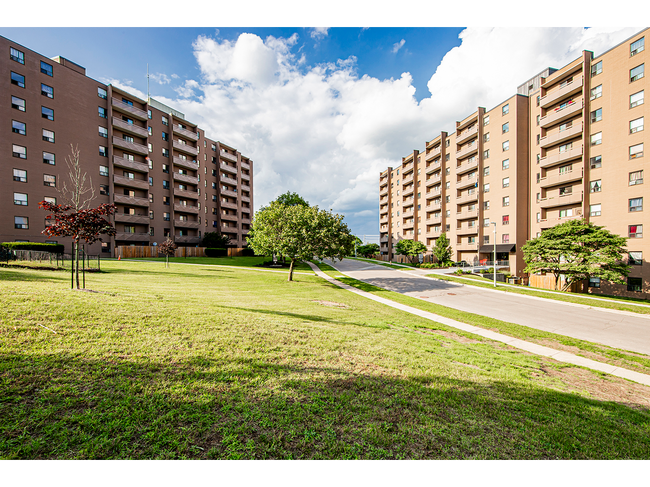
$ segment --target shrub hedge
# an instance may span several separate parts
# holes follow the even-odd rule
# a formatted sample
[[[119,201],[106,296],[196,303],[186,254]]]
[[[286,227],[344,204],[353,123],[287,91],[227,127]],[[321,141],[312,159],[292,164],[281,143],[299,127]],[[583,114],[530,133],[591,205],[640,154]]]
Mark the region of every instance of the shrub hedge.
[[[55,253],[64,253],[64,245],[62,244],[45,243],[25,242],[2,242],[1,245],[12,250],[24,250],[43,251]]]
[[[227,257],[228,255],[228,249],[224,248],[206,248],[205,251],[205,255],[208,257]]]

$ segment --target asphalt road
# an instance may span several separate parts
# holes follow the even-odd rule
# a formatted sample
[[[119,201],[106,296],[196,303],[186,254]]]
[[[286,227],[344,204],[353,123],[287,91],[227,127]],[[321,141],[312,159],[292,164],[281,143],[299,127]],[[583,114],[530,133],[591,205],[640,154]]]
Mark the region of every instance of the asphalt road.
[[[329,263],[344,274],[379,287],[460,310],[567,336],[598,343],[634,352],[650,355],[650,316],[646,315],[631,316],[624,313],[608,311],[601,308],[586,308],[548,299],[526,297],[512,293],[505,293],[418,276],[416,272],[396,270],[387,267],[360,261],[346,259],[341,262]]]

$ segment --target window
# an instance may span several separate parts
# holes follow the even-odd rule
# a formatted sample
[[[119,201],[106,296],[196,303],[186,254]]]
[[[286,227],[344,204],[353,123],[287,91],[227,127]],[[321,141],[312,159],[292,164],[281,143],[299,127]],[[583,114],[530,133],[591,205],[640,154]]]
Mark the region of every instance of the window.
[[[591,134],[590,141],[591,146],[600,145],[602,142],[602,132],[597,133],[592,135]]]
[[[490,202],[488,201],[484,201],[483,206],[484,210],[489,210],[490,208]]]
[[[104,157],[108,157],[108,154],[107,147],[101,146],[99,146],[99,155]]]
[[[628,234],[629,238],[642,238],[643,232],[642,225],[629,225],[628,230]]]
[[[629,147],[629,158],[632,159],[638,158],[643,156],[643,143],[637,145]]]
[[[170,188],[169,181],[165,181],[164,179],[163,184],[163,189],[168,189]]]
[[[589,287],[600,288],[601,280],[601,278],[599,277],[590,277],[589,279],[589,283],[588,285]]]
[[[590,158],[590,168],[592,169],[596,169],[601,167],[602,160],[602,156],[598,155],[600,156],[597,156]]]
[[[483,186],[483,192],[486,193],[490,191],[490,187],[489,183],[485,183]]]
[[[485,116],[484,117],[483,123],[484,125],[485,126],[489,125],[489,115],[487,115]]]
[[[134,173],[126,171],[123,171],[123,177],[128,178],[126,179],[134,180],[135,178]]]
[[[162,172],[168,174],[169,174],[169,165],[165,164],[162,164]]]
[[[450,217],[451,212],[450,210],[446,210],[445,215],[446,217]],[[398,214],[399,216],[399,211]]]
[[[637,292],[642,292],[642,288],[643,280],[642,278],[636,278],[628,277],[627,280],[627,289],[628,291]]]
[[[169,150],[164,148],[162,150],[162,155],[165,157],[169,157]]]
[[[602,108],[600,108],[590,113],[590,119],[591,123],[594,123],[602,120]]]
[[[591,89],[590,92],[590,100],[594,100],[602,96],[602,85],[600,85],[596,87]]]
[[[151,136],[153,135],[152,127],[151,126],[147,126],[148,135]]]
[[[26,135],[26,124],[22,122],[12,120],[12,131],[13,133],[17,133],[21,135]]]
[[[153,152],[153,145],[150,143],[148,143],[148,149],[149,153]]]
[[[639,170],[641,171],[630,172],[629,175],[629,184],[630,186],[639,184],[643,184],[643,170]]]
[[[565,174],[572,172],[572,164],[568,164],[559,167],[559,173],[560,175]]]
[[[484,236],[483,239],[483,243],[485,244],[489,244],[489,238],[491,237],[487,236]]]
[[[538,134],[536,136],[536,145],[539,145],[540,144],[540,140],[541,136],[542,135]]]
[[[41,73],[45,74],[49,76],[53,76],[53,69],[52,65],[49,64],[42,61],[41,60],[40,67]]]
[[[539,126],[541,118],[541,115],[537,115],[536,118],[536,125]]]
[[[57,204],[56,199],[55,197],[45,197],[44,200],[49,203],[56,204]]]
[[[490,226],[490,222],[489,218],[484,218],[483,222],[483,226],[485,227],[489,227]]]
[[[154,198],[153,194],[149,193],[148,196],[149,199],[149,203],[153,203],[154,202]]]
[[[484,142],[488,142],[490,139],[490,134],[489,132],[484,134],[483,139]]]
[[[13,181],[18,182],[27,182],[27,172],[24,170],[17,169],[13,169]]]
[[[101,165],[100,164],[99,169],[100,176],[107,176],[109,175],[109,171],[107,166],[103,166]]]
[[[99,125],[98,130],[99,136],[106,138],[108,137],[108,132],[107,128],[100,126]]]
[[[590,205],[590,216],[601,216],[601,204],[593,204],[595,205]]]
[[[591,66],[591,75],[594,76],[598,75],[598,74],[602,73],[602,61],[599,61],[599,62]]]
[[[450,183],[448,180],[445,184],[445,189],[450,189]]]
[[[509,159],[507,159],[502,161],[502,170],[506,170],[509,169]]]
[[[107,113],[106,109],[102,107],[98,107],[98,113],[99,117],[107,119]]]
[[[644,117],[643,117],[630,121],[630,134],[638,132],[643,131],[644,127]]]
[[[631,265],[642,265],[643,261],[642,252],[632,251],[631,250],[628,254],[628,264]]]
[[[164,213],[163,214],[163,220],[166,221],[170,221],[170,213],[166,212]]]
[[[509,234],[503,234],[502,237],[502,243],[509,243]]]
[[[163,201],[163,205],[170,205],[170,198],[167,196],[163,196],[162,201]]]
[[[643,209],[643,198],[631,198],[633,199],[629,199],[629,211],[631,212],[635,212],[642,211]]]
[[[601,180],[590,181],[590,193],[600,192],[601,190]]]
[[[56,176],[52,175],[48,175],[46,173],[43,177],[43,181],[45,186],[54,187],[56,187]]]
[[[630,82],[633,82],[638,80],[644,77],[644,64],[640,64],[642,65],[636,67],[631,70],[630,71]]]
[[[155,211],[151,210],[149,212],[149,217],[152,221],[154,218],[154,212]]]
[[[509,131],[509,122],[508,122],[502,125],[502,134],[508,133]]]
[[[162,139],[163,141],[167,141],[169,140],[168,133],[164,132],[160,133],[162,134]]]
[[[43,163],[51,165],[55,165],[55,154],[47,152],[42,152],[43,158]]]
[[[135,226],[129,225],[124,225],[124,233],[133,234],[135,233]]]
[[[129,118],[123,115],[122,120],[125,122],[130,125],[134,125],[134,123],[133,119]]]
[[[560,145],[558,149],[559,152],[562,153],[571,149],[572,147],[572,143],[568,143],[566,144]]]
[[[542,213],[538,212],[536,214],[536,221],[538,224],[541,220],[541,214]]]
[[[133,106],[133,102],[132,101],[127,99],[123,97],[122,100],[123,103],[129,105],[129,106]]]
[[[573,216],[573,209],[567,209],[563,210],[560,210],[559,213],[559,217],[562,218],[569,217]]]
[[[536,98],[536,106],[538,107],[540,106],[541,96],[542,95],[538,95]]]
[[[635,107],[643,104],[644,102],[644,92],[643,90],[634,94],[630,95],[630,108],[634,108]]]
[[[19,74],[12,71],[11,74],[11,84],[17,85],[18,86],[22,88],[25,88],[25,77]]]
[[[100,87],[99,86],[97,90],[98,94],[98,98],[99,97],[103,99],[107,99],[107,91],[104,89]]]
[[[149,186],[153,186],[153,177],[148,177]]]
[[[14,193],[16,192],[13,193],[14,197],[14,204],[17,205],[22,206],[26,206],[28,205],[28,201],[27,194],[19,193]]]
[[[54,110],[49,108],[45,107],[42,106],[42,118],[52,121],[54,120]]]
[[[509,149],[509,141],[504,141],[502,144],[502,150],[504,151],[508,151]]]
[[[123,140],[124,140],[130,143],[134,143],[134,138],[131,136],[124,134],[123,135]]]
[[[488,159],[489,157],[489,149],[483,152],[483,157],[484,159]]]
[[[24,65],[25,64],[24,59],[24,53],[16,49],[12,48],[10,48],[10,59]]]
[[[22,159],[26,159],[26,147],[21,146],[13,144],[12,147],[12,153],[13,157],[17,157]]]
[[[503,215],[502,218],[502,224],[504,225],[508,225],[509,223],[509,215]]]
[[[166,126],[168,126],[169,125],[168,118],[164,116],[162,116],[162,124]]]
[[[562,196],[572,194],[572,186],[566,186],[564,187],[560,187],[559,190],[559,195]]]
[[[541,155],[539,154],[537,154],[536,157],[536,164],[539,164],[541,159]]]
[[[11,97],[12,108],[21,111],[25,112],[25,100],[14,96]]]
[[[100,185],[100,195],[109,195],[109,186],[107,185]]]
[[[42,131],[42,138],[43,140],[48,142],[53,143],[55,142],[55,136],[54,132],[44,129]]]
[[[502,183],[502,187],[505,188],[509,187],[509,177],[505,177],[507,178],[503,178]]]
[[[483,170],[484,176],[488,176],[490,173],[489,168],[490,170],[489,166],[485,166],[487,167],[484,167],[484,172]]]
[[[642,37],[642,38],[630,44],[630,56],[633,56],[644,50],[644,37]]]
[[[509,104],[507,104],[502,107],[502,115],[505,115],[509,113]]]
[[[502,204],[503,207],[505,207],[509,206],[509,196],[505,196],[507,197],[503,197]]]
[[[147,110],[148,119],[152,119],[152,112],[149,108],[149,110]]]
[[[446,154],[445,157],[445,161],[449,161],[450,159],[450,154]]]
[[[54,88],[44,84],[41,84],[41,93],[42,95],[52,99],[54,98]]]
[[[29,227],[28,221],[28,217],[23,217],[16,216],[14,219],[15,225],[15,229],[28,229]]]

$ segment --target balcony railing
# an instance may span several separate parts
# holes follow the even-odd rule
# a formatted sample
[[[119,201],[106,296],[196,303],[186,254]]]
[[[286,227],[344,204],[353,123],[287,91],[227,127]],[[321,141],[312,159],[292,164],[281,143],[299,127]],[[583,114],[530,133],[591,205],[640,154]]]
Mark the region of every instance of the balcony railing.
[[[539,222],[542,229],[550,228],[558,224],[563,223],[570,220],[578,220],[583,218],[582,212],[582,208],[574,208],[574,214],[570,216],[542,219]]]
[[[243,169],[250,170],[250,164],[242,160],[241,163],[241,168]]]
[[[479,145],[477,141],[474,142],[469,144],[457,151],[456,157],[457,159],[461,159],[474,153],[478,151],[478,145]]]
[[[134,152],[141,155],[148,155],[149,151],[147,146],[133,142],[130,142],[121,138],[117,136],[113,136],[113,145],[121,148],[131,152]]]
[[[149,241],[150,234],[146,233],[116,233],[115,237],[114,237],[116,241]]]
[[[146,198],[136,197],[132,197],[127,195],[119,194],[114,194],[113,199],[114,199],[114,203],[118,203],[127,205],[132,206],[142,206],[149,207],[149,200]]]
[[[180,181],[195,185],[198,185],[198,181],[199,182],[197,177],[193,176],[186,175],[174,172],[173,175],[173,179],[177,181]]]
[[[183,159],[179,157],[173,157],[173,161],[174,165],[180,166],[189,169],[197,171],[199,167],[197,163],[190,160]]]
[[[113,126],[124,132],[132,134],[145,139],[148,137],[148,132],[146,128],[133,124],[127,122],[116,117],[112,117],[112,122]]]
[[[478,216],[478,209],[473,209],[475,210],[467,211],[469,210],[458,212],[456,214],[456,218],[459,220],[477,218]]]
[[[565,130],[556,132],[553,133],[544,137],[540,138],[540,148],[546,148],[564,141],[578,136],[582,134],[583,130],[583,124],[581,121],[574,126]]]
[[[234,221],[238,221],[238,216],[235,214],[223,214],[223,212],[220,216],[222,221],[223,220]]]
[[[441,154],[441,146],[438,146],[430,151],[426,156],[425,160],[428,161],[429,161],[433,159]]]
[[[174,195],[178,197],[182,197],[197,200],[199,199],[198,191],[193,191],[183,190],[176,188],[174,188]]]
[[[440,160],[437,160],[430,164],[426,167],[426,174],[430,174],[436,171],[437,170],[441,170],[441,167]]]
[[[579,147],[572,148],[568,150],[561,152],[556,152],[550,155],[548,155],[540,159],[540,164],[538,165],[542,168],[546,168],[567,161],[579,158],[583,155],[583,148],[581,144]]]
[[[119,111],[123,113],[129,114],[138,119],[144,121],[148,121],[148,116],[147,111],[137,108],[121,101],[115,98],[111,98],[111,102],[114,110]]]
[[[552,125],[568,119],[580,113],[584,106],[584,99],[581,97],[563,108],[559,107],[554,110],[549,110],[545,116],[540,118],[540,127],[546,128]]]
[[[236,203],[226,202],[221,201],[220,204],[221,207],[224,208],[237,209],[238,207]]]
[[[194,141],[197,141],[199,137],[197,133],[183,128],[174,123],[172,128],[174,133],[176,133],[184,137]]]
[[[201,237],[197,236],[182,236],[178,235],[174,237],[174,239],[175,243],[194,244],[199,244],[201,241]]]
[[[200,228],[200,224],[198,221],[194,221],[175,219],[174,221],[174,225],[175,227],[188,228]]]
[[[577,170],[566,171],[562,173],[556,173],[539,179],[539,183],[541,188],[545,188],[557,185],[581,180],[583,177],[583,172],[582,168],[575,169]]]
[[[456,137],[456,142],[457,144],[461,144],[468,140],[472,137],[474,137],[478,135],[478,124],[477,124],[473,126],[473,127],[462,132]]]
[[[220,193],[225,196],[234,197],[242,196],[237,193],[238,192],[227,190],[225,190],[221,189]]]
[[[185,213],[198,214],[199,212],[199,207],[197,206],[190,205],[174,204],[174,211],[177,212]]]
[[[230,161],[237,162],[237,156],[224,151],[221,151],[219,155],[222,158]],[[249,167],[246,168],[249,169]]]
[[[478,191],[475,191],[475,192],[471,194],[465,193],[455,199],[457,204],[462,204],[478,200]]]
[[[188,144],[184,144],[177,141],[178,140],[173,140],[172,144],[174,149],[178,150],[176,151],[184,152],[191,155],[196,156],[197,156],[198,152],[198,149]]]
[[[148,164],[143,163],[129,160],[118,156],[113,156],[113,162],[114,166],[131,169],[135,171],[146,173],[150,172]]]
[[[540,207],[545,209],[547,208],[563,206],[582,203],[583,199],[583,195],[582,191],[576,191],[575,193],[571,193],[558,196],[554,196],[543,198],[539,200]]]
[[[475,158],[475,159],[471,161],[467,161],[460,165],[456,167],[456,173],[457,175],[461,175],[469,171],[478,167],[478,158]]]
[[[561,99],[577,93],[581,91],[583,87],[583,82],[584,78],[581,76],[578,78],[573,80],[557,89],[552,90],[540,99],[540,108],[548,108]]]
[[[233,167],[223,163],[221,163],[220,166],[221,170],[234,174],[238,174],[236,173],[238,172],[236,167]]]
[[[148,181],[143,180],[133,179],[126,177],[114,175],[114,184],[129,187],[147,190],[149,189],[149,185]]]
[[[236,187],[237,183],[237,180],[226,176],[225,175],[221,175],[220,180],[228,184],[235,185]]]
[[[478,183],[478,178],[476,177],[472,177],[474,178],[469,178],[461,179],[461,181],[457,181],[456,185],[456,189],[463,189],[471,187],[477,187]]]
[[[115,213],[114,216],[116,222],[128,223],[141,224],[147,225],[150,223],[150,219],[148,215],[143,214],[137,215],[126,214],[120,213]]]
[[[461,236],[466,235],[475,235],[479,234],[478,225],[476,225],[472,227],[465,227],[457,228],[456,230],[456,234]]]

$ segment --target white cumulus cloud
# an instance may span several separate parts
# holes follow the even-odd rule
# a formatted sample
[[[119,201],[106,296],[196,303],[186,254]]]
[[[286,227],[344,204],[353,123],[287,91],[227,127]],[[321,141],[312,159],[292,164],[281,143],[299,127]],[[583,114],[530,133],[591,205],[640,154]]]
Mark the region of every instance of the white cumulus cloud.
[[[170,79],[166,74],[162,73],[155,73],[149,75],[150,79],[162,85],[165,84],[169,84],[171,80]]]
[[[327,27],[316,27],[318,28],[313,28],[310,33],[311,38],[316,39],[314,40],[319,41],[321,40],[328,35],[329,28]]]
[[[401,41],[397,43],[393,44],[393,46],[391,50],[392,53],[397,53],[404,45],[406,41],[403,39],[401,39]]]

